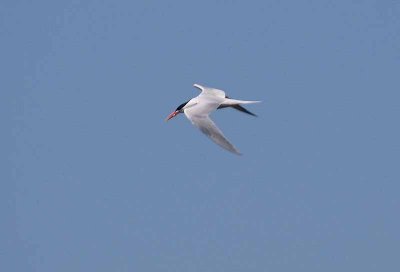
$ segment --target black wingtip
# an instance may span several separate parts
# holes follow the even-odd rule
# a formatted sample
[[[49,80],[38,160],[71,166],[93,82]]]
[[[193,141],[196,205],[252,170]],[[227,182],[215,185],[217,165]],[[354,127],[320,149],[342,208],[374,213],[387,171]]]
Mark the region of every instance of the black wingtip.
[[[233,105],[235,106],[231,106],[234,108],[235,108],[235,109],[250,115],[255,117],[259,117],[257,115],[251,112],[240,105]]]

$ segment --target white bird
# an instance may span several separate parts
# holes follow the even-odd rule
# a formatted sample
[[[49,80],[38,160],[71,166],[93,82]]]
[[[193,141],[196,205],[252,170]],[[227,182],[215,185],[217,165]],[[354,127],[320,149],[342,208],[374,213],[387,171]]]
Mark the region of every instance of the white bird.
[[[225,137],[221,131],[209,117],[210,113],[218,109],[230,107],[251,115],[257,116],[241,106],[239,104],[249,104],[261,102],[262,101],[250,101],[230,99],[225,93],[224,91],[218,89],[202,86],[198,84],[194,84],[193,86],[201,90],[201,94],[180,105],[165,119],[167,121],[183,112],[190,121],[212,140],[223,148],[236,154],[241,155],[238,149],[233,146]]]

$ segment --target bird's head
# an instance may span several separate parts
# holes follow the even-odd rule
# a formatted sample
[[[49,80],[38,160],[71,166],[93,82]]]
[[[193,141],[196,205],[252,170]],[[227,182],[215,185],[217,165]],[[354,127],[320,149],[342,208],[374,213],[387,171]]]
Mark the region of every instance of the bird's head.
[[[183,112],[184,108],[189,101],[187,101],[181,104],[170,114],[168,116],[165,121],[167,121],[178,115],[178,114]]]

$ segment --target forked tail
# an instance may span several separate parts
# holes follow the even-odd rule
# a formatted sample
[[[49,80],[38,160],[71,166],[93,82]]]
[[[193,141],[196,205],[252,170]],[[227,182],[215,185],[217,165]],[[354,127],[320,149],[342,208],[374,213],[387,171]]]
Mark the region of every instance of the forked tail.
[[[250,101],[242,100],[230,99],[226,99],[223,104],[228,105],[246,104],[260,103],[262,101]]]

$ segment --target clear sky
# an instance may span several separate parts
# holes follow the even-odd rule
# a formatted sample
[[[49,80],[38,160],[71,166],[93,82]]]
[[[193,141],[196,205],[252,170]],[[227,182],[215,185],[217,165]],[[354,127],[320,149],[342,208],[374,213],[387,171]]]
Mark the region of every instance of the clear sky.
[[[358,1],[93,1],[18,1],[4,0],[0,2],[1,76],[2,166],[0,271],[76,272],[91,271],[258,271],[400,271],[399,163],[400,159],[400,1]],[[213,114],[213,119],[244,155],[236,156],[216,146],[180,115],[167,123],[163,119],[181,103],[199,94],[193,82],[223,89],[233,98],[264,101],[247,108],[260,116],[256,118],[226,108]]]

